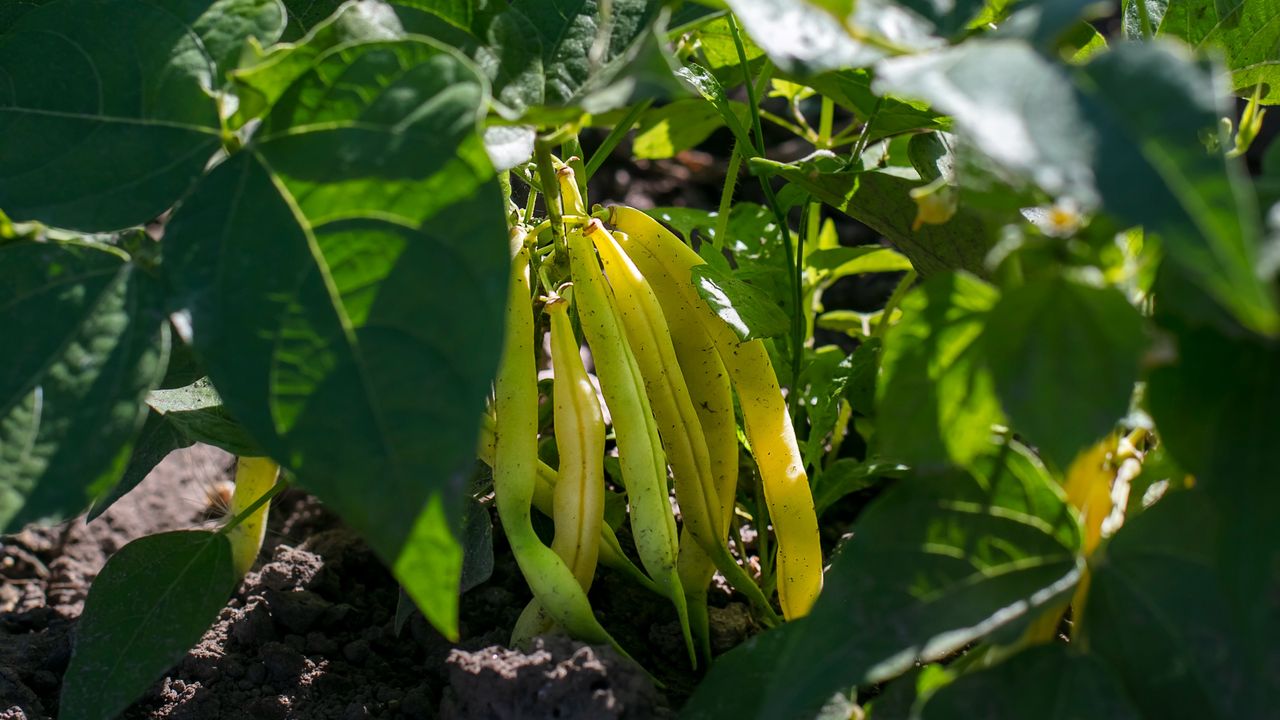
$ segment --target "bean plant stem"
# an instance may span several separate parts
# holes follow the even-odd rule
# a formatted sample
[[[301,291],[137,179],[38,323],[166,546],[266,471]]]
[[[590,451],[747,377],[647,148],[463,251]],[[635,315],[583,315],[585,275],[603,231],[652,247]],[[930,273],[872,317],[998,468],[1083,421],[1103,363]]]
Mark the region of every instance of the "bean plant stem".
[[[795,425],[798,408],[798,393],[800,366],[803,355],[804,335],[804,321],[801,314],[802,290],[796,274],[792,274],[792,288],[793,308],[791,320],[791,391],[787,396],[788,411]],[[745,49],[735,17],[731,12],[726,16],[728,24],[743,71],[755,142],[756,156],[766,158],[756,92],[753,86]],[[803,260],[796,257],[802,255],[803,241],[800,239],[800,248],[793,248],[791,234],[787,220],[778,202],[772,186],[764,175],[758,175],[759,182],[782,235],[787,267],[793,267]],[[768,72],[767,65],[761,76]]]
[[[615,125],[586,164],[582,173],[581,182],[585,184],[600,168],[612,152],[644,113],[652,105],[652,100],[646,100],[632,107],[619,123]]]
[[[565,231],[563,223],[558,181],[551,154],[551,142],[544,138],[539,138],[535,143],[535,159],[539,180],[544,192],[544,200],[547,216],[550,221],[555,248],[565,248]]]
[[[715,247],[724,248],[727,241],[726,233],[734,195],[742,160],[742,152],[740,141],[735,140],[733,151],[730,157],[725,182],[719,204],[714,235],[712,240]]]
[[[890,324],[892,314],[911,287],[917,276],[915,269],[908,269],[901,279],[886,303],[876,327],[873,332],[873,337],[883,338]]]

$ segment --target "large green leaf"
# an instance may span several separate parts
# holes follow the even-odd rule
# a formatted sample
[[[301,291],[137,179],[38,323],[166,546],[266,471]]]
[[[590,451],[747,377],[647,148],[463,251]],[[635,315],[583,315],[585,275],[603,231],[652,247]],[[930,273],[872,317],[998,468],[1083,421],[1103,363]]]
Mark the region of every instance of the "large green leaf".
[[[110,558],[91,586],[77,629],[75,645],[62,689],[59,717],[65,720],[108,720],[117,716],[189,651],[213,622],[240,580],[233,571],[230,545],[223,535],[197,531],[180,531],[147,536],[129,543]]]
[[[879,95],[872,90],[872,73],[867,69],[841,69],[810,78],[804,82],[835,102],[854,113],[858,120],[869,123],[866,138],[871,141],[915,130],[946,130],[950,128],[950,119],[929,109],[926,104],[918,101],[912,102]]]
[[[191,446],[195,441],[188,438],[162,415],[153,410],[149,413],[132,447],[132,451],[125,468],[118,481],[103,495],[95,499],[86,513],[86,522],[92,522],[130,492],[161,462],[173,451]]]
[[[1223,506],[1198,490],[1170,494],[1126,524],[1092,564],[1092,583],[1079,625],[1087,648],[1109,660],[1145,717],[1258,718],[1270,716],[1280,698],[1280,686],[1274,681],[1280,666],[1280,651],[1274,643],[1280,628],[1280,537],[1275,532],[1275,507],[1280,494],[1273,491]],[[1241,535],[1235,528],[1242,523],[1256,532]]]
[[[220,143],[218,108],[210,93],[217,72],[214,59],[193,26],[209,19],[201,15],[212,6],[211,0],[59,0],[29,11],[0,36],[0,63],[6,80],[0,86],[0,205],[15,221],[36,220],[56,226],[98,231],[144,223],[164,211],[193,184]]]
[[[462,48],[476,59],[492,83],[503,114],[514,119],[543,108],[538,116],[549,120],[558,116],[555,109],[566,109],[571,116],[584,111],[598,114],[652,94],[664,94],[676,89],[671,74],[673,67],[654,29],[660,20],[661,3],[651,0],[614,0],[606,4],[591,0],[517,0],[501,12],[473,21],[471,30],[476,42],[475,48]]]
[[[956,472],[941,476],[920,476],[901,480],[868,507],[855,526],[855,532],[827,572],[824,590],[809,616],[758,636],[719,659],[684,710],[686,718],[811,718],[832,693],[859,684],[881,682],[906,671],[917,661],[940,658],[1062,596],[1078,578],[1079,529],[1054,483],[1043,473],[1020,471],[989,456],[978,463],[976,477]]]
[[[790,320],[775,301],[771,295],[735,277],[732,272],[706,264],[693,267],[691,279],[700,297],[735,333],[743,341],[780,336],[790,330]]]
[[[927,0],[919,1],[866,0],[829,3],[807,0],[729,0],[727,4],[752,38],[769,56],[778,67],[787,72],[803,75],[844,68],[867,66],[886,56],[885,44],[905,49],[921,49],[942,43],[931,34],[936,29],[927,17],[917,12],[921,7],[935,5]],[[981,7],[973,0],[936,4],[962,8]],[[860,38],[875,37],[878,41],[862,42],[855,38],[855,32]]]
[[[1147,391],[1148,404],[1167,451],[1188,471],[1200,477],[1202,485],[1210,492],[1223,496],[1253,493],[1256,486],[1276,482],[1276,458],[1274,440],[1280,433],[1280,344],[1243,333],[1233,337],[1209,326],[1176,329],[1177,361],[1151,373]]]
[[[987,253],[997,240],[998,227],[976,212],[961,206],[955,216],[943,224],[926,224],[914,228],[918,207],[909,195],[910,191],[926,184],[917,174],[898,168],[860,172],[849,171],[823,172],[802,166],[757,159],[750,162],[754,170],[780,175],[824,202],[872,228],[909,259],[922,276],[958,269],[982,276],[987,272],[983,262]]]
[[[924,706],[919,716],[923,720],[1081,720],[1087,718],[1106,718],[1110,720],[1139,720],[1143,717],[1134,708],[1106,664],[1093,657],[1075,653],[1063,645],[1054,643],[1025,650],[992,668],[965,675],[936,691]]]
[[[919,467],[938,466],[954,462],[964,466],[990,444],[992,425],[1003,420],[993,381],[979,342],[987,317],[999,296],[994,289],[972,276],[952,273],[933,277],[903,299],[901,319],[886,336],[877,391],[876,418],[877,457]]]
[[[355,42],[398,39],[404,35],[403,28],[395,13],[386,4],[357,2],[349,0],[330,15],[320,18],[316,24],[308,26],[306,35],[293,42],[277,45],[251,59],[246,59],[232,75],[232,80],[239,102],[236,112],[229,121],[232,125],[238,127],[264,114],[297,79],[310,69],[319,57],[339,46]],[[301,16],[291,9],[290,16],[291,24]]]
[[[1014,429],[1038,447],[1059,469],[1066,469],[1078,453],[1104,436],[1127,413],[1146,340],[1144,320],[1119,290],[1090,286],[1057,275],[1034,280],[1006,292],[991,312],[981,342],[1003,406]]]
[[[1158,21],[1159,33],[1183,39],[1198,49],[1211,49],[1221,51],[1231,72],[1230,86],[1236,93],[1247,96],[1253,93],[1255,85],[1262,84],[1262,101],[1267,104],[1280,104],[1280,0],[1180,0],[1168,4],[1166,11]]]
[[[1005,173],[1010,185],[1038,188],[1052,197],[1072,198],[1086,209],[1099,206],[1125,224],[1142,225],[1163,238],[1170,258],[1251,327],[1269,332],[1280,328],[1273,293],[1256,274],[1256,256],[1261,233],[1251,193],[1244,182],[1240,166],[1204,149],[1201,136],[1218,134],[1219,118],[1227,114],[1225,99],[1218,94],[1209,68],[1194,62],[1182,49],[1169,44],[1121,45],[1082,67],[1057,66],[1019,40],[973,42],[931,54],[885,61],[878,66],[876,89],[930,100],[938,110],[953,114],[958,136]]]
[[[216,390],[207,379],[203,378],[190,385],[177,388],[153,390],[148,396],[147,404],[190,443],[199,442],[219,447],[232,454],[244,456],[260,456],[263,452],[228,412]]]
[[[194,345],[228,409],[260,444],[366,537],[435,625],[454,634],[461,551],[451,532],[460,514],[458,469],[469,466],[482,406],[500,351],[507,243],[502,200],[476,127],[485,99],[483,82],[467,62],[427,41],[409,39],[344,46],[325,55],[281,96],[247,148],[212,171],[177,212],[165,237],[165,265],[181,302],[191,314]]]
[[[79,512],[115,482],[126,467],[133,438],[144,421],[143,397],[163,378],[169,341],[158,284],[114,250],[79,244],[20,242],[0,246],[0,334],[7,358],[0,366],[0,532],[32,521],[61,519]]]

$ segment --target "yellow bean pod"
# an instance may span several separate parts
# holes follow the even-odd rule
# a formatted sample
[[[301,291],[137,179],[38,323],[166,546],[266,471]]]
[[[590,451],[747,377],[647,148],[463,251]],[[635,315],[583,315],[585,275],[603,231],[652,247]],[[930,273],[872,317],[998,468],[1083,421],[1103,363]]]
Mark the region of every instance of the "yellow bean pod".
[[[701,423],[679,365],[668,324],[658,299],[649,283],[602,224],[594,219],[587,225],[586,232],[598,250],[617,301],[624,330],[636,357],[666,455],[671,465],[685,527],[695,541],[734,586],[738,588],[770,619],[775,615],[762,591],[730,556],[724,543],[727,522],[722,519],[721,500]]]
[[[237,461],[235,485],[230,508],[230,517],[234,518],[246,510],[275,485],[279,472],[279,466],[271,459],[264,457],[240,457]],[[226,533],[232,552],[233,566],[237,575],[243,575],[251,569],[262,546],[265,534],[269,503],[265,503]]]
[[[690,248],[649,216],[635,209],[617,206],[610,208],[610,223],[627,234],[623,248],[661,296],[669,293],[683,295],[711,337],[737,391],[747,434],[759,469],[778,543],[777,565],[779,599],[786,619],[807,615],[822,588],[822,559],[816,514],[804,464],[782,393],[763,341],[742,342],[699,297],[691,281],[692,268],[705,262]]]
[[[560,462],[555,490],[553,516],[555,531],[552,547],[571,569],[584,591],[590,589],[596,568],[604,510],[604,476],[605,426],[600,405],[583,363],[568,315],[568,302],[561,298],[553,298],[546,306],[550,318],[551,356],[554,375],[554,416],[555,436]]]
[[[537,537],[531,522],[531,506],[536,484],[538,395],[534,357],[534,327],[531,304],[528,251],[523,246],[523,232],[513,235],[514,256],[512,264],[505,330],[505,345],[495,384],[496,432],[493,467],[495,498],[500,519],[520,570],[541,607],[572,636],[588,642],[608,644],[626,654],[595,618],[585,593],[569,568],[557,554]]]
[[[629,559],[623,550],[612,528],[607,524],[602,524],[600,534],[599,563],[616,571],[655,594],[663,595],[663,591]],[[536,482],[532,504],[546,516],[551,517],[554,513],[555,484],[557,479],[557,471],[538,459]],[[477,452],[478,459],[493,467],[495,441],[493,417],[484,415]]]
[[[594,357],[602,391],[612,417],[624,483],[629,497],[631,526],[641,561],[652,579],[675,605],[691,662],[696,662],[685,597],[676,569],[678,551],[677,532],[667,492],[666,460],[638,365],[622,327],[615,301],[607,284],[589,240],[576,227],[569,231],[567,241],[576,306],[583,330]]]

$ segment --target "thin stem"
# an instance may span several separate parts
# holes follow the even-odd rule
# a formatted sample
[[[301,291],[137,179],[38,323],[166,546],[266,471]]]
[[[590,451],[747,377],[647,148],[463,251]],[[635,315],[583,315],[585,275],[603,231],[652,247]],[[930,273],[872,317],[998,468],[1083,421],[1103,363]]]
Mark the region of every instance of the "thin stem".
[[[834,118],[834,102],[830,97],[823,96],[821,100],[821,108],[818,133],[819,139],[823,147],[829,147],[831,140]]]
[[[527,225],[531,223],[534,215],[536,200],[539,194],[536,189],[530,187],[522,220],[523,224]]]
[[[740,148],[740,141],[736,141],[729,162],[725,182],[719,204],[714,236],[711,240],[715,246],[721,248],[725,247],[728,222],[742,160]]]
[[[870,134],[872,126],[877,117],[882,105],[883,97],[877,99],[875,104],[858,138],[858,141],[851,153],[851,157],[854,162],[859,161],[866,148],[869,143]]]
[[[600,168],[608,157],[652,103],[652,99],[641,102],[632,107],[619,123],[614,126],[599,147],[586,164],[582,180],[585,184]]]
[[[787,395],[788,409],[794,424],[797,416],[798,393],[794,392],[799,385],[800,361],[803,355],[804,323],[800,310],[802,292],[796,276],[792,274],[793,303],[791,340],[792,380],[790,385],[792,392]],[[761,125],[757,95],[751,81],[749,66],[740,32],[734,15],[730,13],[726,16],[728,24],[743,71],[755,142],[757,157],[765,158],[764,138]],[[782,235],[786,262],[788,267],[793,267],[799,262],[793,249],[791,234],[786,217],[781,210],[772,186],[764,175],[758,175],[759,182]]]
[[[811,140],[811,136],[807,134],[805,130],[793,123],[762,108],[759,111],[762,118],[771,122],[791,132],[796,135]]]
[[[551,155],[550,144],[548,140],[540,138],[535,142],[535,158],[539,179],[544,191],[544,203],[551,226],[555,247],[564,247],[566,231],[563,224],[562,215],[562,208],[558,182]]]
[[[791,114],[797,121],[797,123],[805,129],[805,138],[816,144],[819,133],[812,128],[800,108],[798,99],[793,98],[790,104]]]
[[[911,287],[917,277],[915,269],[908,269],[886,303],[873,334],[874,337],[882,338],[887,331],[892,314]]]
[[[242,511],[232,518],[218,530],[217,534],[224,535],[237,526],[271,500],[289,485],[282,473],[274,485]]]

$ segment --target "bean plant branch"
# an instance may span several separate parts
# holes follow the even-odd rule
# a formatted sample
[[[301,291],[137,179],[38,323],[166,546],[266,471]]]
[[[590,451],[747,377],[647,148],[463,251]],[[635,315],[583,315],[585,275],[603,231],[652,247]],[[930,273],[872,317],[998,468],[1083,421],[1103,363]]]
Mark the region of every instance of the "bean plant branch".
[[[791,277],[793,308],[791,320],[791,391],[787,397],[787,404],[794,424],[798,411],[798,395],[799,377],[804,345],[804,322],[801,315],[802,291],[797,274],[792,273]],[[727,17],[729,29],[743,70],[755,142],[755,150],[758,157],[765,157],[764,138],[758,111],[757,97],[751,81],[749,65],[740,32],[734,16],[731,12]],[[793,248],[791,234],[786,216],[782,211],[772,186],[764,175],[758,175],[759,182],[782,235],[787,267],[793,267],[802,262],[802,239],[799,248]],[[767,66],[762,75],[768,72]]]

